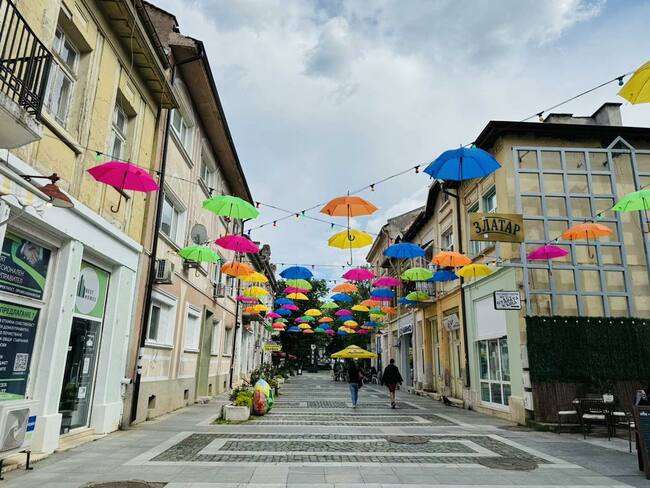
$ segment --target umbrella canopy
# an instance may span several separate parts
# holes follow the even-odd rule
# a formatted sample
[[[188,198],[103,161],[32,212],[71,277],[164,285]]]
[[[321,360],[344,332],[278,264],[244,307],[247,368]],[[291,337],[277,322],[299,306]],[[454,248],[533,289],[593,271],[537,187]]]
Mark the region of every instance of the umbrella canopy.
[[[339,328],[336,332],[337,335],[346,335],[347,333],[343,328]]]
[[[312,278],[313,276],[312,272],[308,268],[301,266],[294,266],[287,268],[280,272],[280,276],[285,279],[303,279],[307,280]]]
[[[480,264],[472,264],[465,266],[459,270],[458,270],[457,274],[465,278],[474,278],[474,279],[489,275],[494,271],[484,264]]]
[[[468,257],[460,253],[452,251],[442,251],[434,256],[432,262],[436,265],[442,267],[461,267],[466,265],[471,264],[472,260]]]
[[[339,317],[344,316],[352,316],[353,314],[353,312],[347,309],[340,309],[334,314]]]
[[[426,301],[430,299],[429,295],[426,293],[417,291],[413,291],[406,295],[406,299],[412,301]]]
[[[362,329],[357,331],[358,334],[364,335],[369,333],[369,331],[364,329]]]
[[[306,316],[318,317],[318,316],[322,315],[322,312],[320,310],[316,309],[308,309],[305,313]]]
[[[339,308],[339,307],[336,303],[329,301],[327,302],[326,302],[321,305],[321,309],[327,310],[331,310]]]
[[[650,210],[650,188],[646,188],[641,190],[626,194],[612,207],[612,210],[622,212]]]
[[[369,316],[370,320],[378,320],[383,318],[384,316],[384,314],[376,314],[370,313]]]
[[[266,283],[269,281],[267,277],[263,274],[258,272],[255,272],[245,276],[240,277],[240,280],[245,282],[256,283]]]
[[[337,333],[332,329],[327,329],[323,332],[327,335],[334,335]]]
[[[415,267],[405,270],[401,277],[403,280],[412,281],[425,281],[432,277],[433,273],[427,269],[419,267]]]
[[[373,282],[373,286],[376,287],[393,287],[401,285],[401,280],[397,278],[391,277],[381,277]]]
[[[408,306],[413,305],[417,305],[418,303],[417,301],[413,301],[406,298],[406,297],[402,297],[397,301],[402,305]]]
[[[88,169],[88,173],[97,181],[114,187],[123,190],[131,190],[141,192],[149,192],[158,190],[159,186],[147,171],[130,163],[118,161],[110,161]]]
[[[291,311],[295,311],[299,310],[299,307],[294,304],[286,304],[281,306],[281,309],[283,309]]]
[[[231,250],[240,253],[259,253],[259,247],[246,236],[232,234],[234,235],[226,235],[215,240],[214,243],[224,249]]]
[[[369,321],[363,324],[366,327],[374,328],[378,328],[379,326],[379,324],[375,322],[371,321]]]
[[[353,229],[348,229],[333,235],[328,240],[328,246],[342,249],[357,248],[362,248],[371,245],[373,241],[373,237],[365,232]]]
[[[301,293],[292,293],[288,295],[287,294],[287,298],[294,300],[308,300],[308,298],[305,294]]]
[[[221,271],[225,274],[235,277],[239,277],[249,275],[253,273],[254,271],[252,267],[244,263],[236,261],[226,262],[221,268]]]
[[[276,317],[275,322],[286,323],[288,322],[288,319],[284,318],[280,317],[282,318],[277,318]],[[268,315],[267,316],[268,318]]]
[[[245,296],[254,297],[259,297],[268,295],[268,291],[261,287],[253,286],[243,290],[242,294]]]
[[[361,312],[365,312],[365,313],[369,312],[370,308],[364,305],[356,304],[358,305],[354,305],[351,310],[354,311]]]
[[[444,270],[439,270],[434,273],[432,277],[428,281],[441,282],[452,281],[458,279],[458,276],[452,271],[442,269]]]
[[[375,315],[382,316],[386,314],[382,311],[382,307],[376,306],[370,310],[370,314]]]
[[[287,329],[287,332],[299,332],[302,330],[297,326],[292,326]]]
[[[376,304],[373,300],[367,299],[359,303],[361,305],[369,307],[374,307]]]
[[[419,246],[415,244],[407,242],[402,242],[390,246],[384,251],[384,255],[396,259],[410,259],[425,256],[425,251]]]
[[[294,302],[293,301],[289,299],[284,297],[281,297],[277,299],[276,298],[275,303],[278,305],[294,304]]]
[[[343,315],[338,317],[338,320],[343,323],[344,322],[348,320],[353,320],[353,315]]]
[[[305,329],[302,331],[304,335],[305,334],[314,334],[314,329],[313,331],[310,327],[309,329]]]
[[[259,211],[250,203],[238,197],[230,195],[218,195],[203,201],[202,207],[218,215],[229,218],[242,219],[248,219],[255,218],[259,215]]]
[[[347,320],[342,324],[347,327],[356,327],[359,325],[356,321],[352,320]]]
[[[181,249],[177,254],[187,261],[198,262],[216,263],[220,262],[221,258],[214,250],[207,246],[203,245],[191,245]]]
[[[375,288],[370,294],[370,299],[377,298],[393,298],[395,295],[393,291],[388,288]]]
[[[544,245],[537,248],[532,251],[527,255],[527,259],[532,260],[549,260],[566,256],[570,253],[563,248],[558,246],[552,245]]]
[[[278,309],[277,309],[273,312],[281,316],[287,316],[291,315],[291,311],[287,309],[282,308]]]
[[[599,238],[613,234],[613,230],[605,225],[591,222],[587,222],[585,223],[577,224],[571,227],[564,232],[561,237],[565,240],[595,240]]]
[[[297,326],[301,329],[304,330],[309,329],[311,328],[309,324],[303,323],[301,323]]]
[[[258,313],[267,312],[269,309],[266,305],[260,304],[256,305],[254,305],[253,308],[257,314]]]
[[[629,80],[625,84],[617,94],[634,104],[645,103],[650,103],[650,61],[649,61],[636,70]]]
[[[331,358],[340,359],[350,359],[354,358],[361,359],[370,359],[378,357],[376,353],[365,350],[358,346],[354,345],[350,345],[344,349],[335,353],[331,355]]]
[[[354,217],[358,216],[369,215],[378,210],[376,206],[360,197],[347,195],[335,198],[328,202],[320,211],[320,212],[330,216],[349,217]]]
[[[395,310],[395,308],[388,306],[383,306],[380,311],[387,315],[397,315],[397,310]]]
[[[306,290],[312,290],[312,287],[313,288],[311,283],[305,279],[287,279],[286,282],[287,286],[292,287],[298,288]]]
[[[282,316],[274,312],[270,312],[265,316],[268,318],[274,319],[278,319]]]
[[[318,320],[319,323],[329,323],[334,321],[334,319],[330,317],[323,317]]]
[[[337,292],[352,293],[358,291],[358,286],[352,283],[345,282],[338,285],[332,288],[332,291]]]
[[[237,301],[245,303],[254,303],[258,302],[258,299],[254,297],[247,297],[243,295],[239,295],[237,298]]]
[[[354,268],[356,269],[351,269],[342,275],[342,278],[352,281],[364,281],[373,279],[376,275],[371,271],[364,268]]]
[[[445,151],[424,169],[424,172],[428,174],[433,178],[442,180],[461,181],[471,179],[484,177],[498,170],[501,166],[491,154],[479,148],[474,147],[470,148],[461,148]]]
[[[286,287],[283,291],[284,294],[301,293],[305,293],[309,292],[309,290],[301,288],[293,287]]]
[[[316,319],[312,316],[304,315],[306,316],[302,316],[301,319],[304,322],[312,322],[316,320]]]
[[[246,314],[253,314],[257,313],[255,307],[253,306],[248,306],[243,309],[243,313]]]
[[[351,302],[354,300],[349,295],[342,293],[338,293],[331,296],[331,299],[335,301],[346,302]]]
[[[392,297],[376,296],[371,296],[369,300],[373,301],[374,302],[388,302],[392,301]]]
[[[326,330],[320,327],[316,327],[314,330],[315,333],[324,333],[325,331]]]

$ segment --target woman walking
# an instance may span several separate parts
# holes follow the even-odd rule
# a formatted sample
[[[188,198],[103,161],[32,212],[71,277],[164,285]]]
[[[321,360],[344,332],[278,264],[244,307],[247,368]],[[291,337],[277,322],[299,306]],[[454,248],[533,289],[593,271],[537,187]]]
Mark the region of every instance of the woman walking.
[[[359,389],[363,383],[363,376],[356,363],[357,362],[352,360],[348,362],[348,366],[347,370],[348,374],[348,381],[350,389],[351,395],[352,405],[355,409],[358,401],[358,395]]]
[[[398,384],[402,384],[403,380],[398,368],[395,364],[395,360],[391,358],[390,363],[385,369],[382,376],[381,380],[381,384],[387,386],[389,392],[389,396],[391,403],[391,408],[396,409],[396,390]]]

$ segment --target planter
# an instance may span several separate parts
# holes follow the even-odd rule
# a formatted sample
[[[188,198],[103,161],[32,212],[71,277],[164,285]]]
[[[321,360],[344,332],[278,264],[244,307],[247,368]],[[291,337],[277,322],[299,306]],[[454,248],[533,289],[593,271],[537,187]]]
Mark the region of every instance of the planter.
[[[276,382],[277,380],[278,385],[284,384],[285,383],[285,379],[282,377],[276,377]]]
[[[228,421],[245,421],[249,419],[250,415],[250,408],[246,406],[223,405],[223,418]]]

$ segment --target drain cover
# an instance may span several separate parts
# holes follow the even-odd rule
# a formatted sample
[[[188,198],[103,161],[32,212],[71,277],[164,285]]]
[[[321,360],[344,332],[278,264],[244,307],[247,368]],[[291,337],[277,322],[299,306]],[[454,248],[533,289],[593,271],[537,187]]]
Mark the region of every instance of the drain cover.
[[[393,436],[389,437],[385,437],[388,442],[399,444],[426,444],[430,440],[424,437],[414,436]]]
[[[531,471],[537,468],[537,462],[525,459],[506,457],[486,457],[484,458],[479,458],[478,463],[484,466],[494,469],[498,469],[514,471]]]
[[[85,488],[160,488],[164,487],[167,483],[150,482],[134,480],[129,481],[113,481],[97,483],[91,483],[85,486]]]

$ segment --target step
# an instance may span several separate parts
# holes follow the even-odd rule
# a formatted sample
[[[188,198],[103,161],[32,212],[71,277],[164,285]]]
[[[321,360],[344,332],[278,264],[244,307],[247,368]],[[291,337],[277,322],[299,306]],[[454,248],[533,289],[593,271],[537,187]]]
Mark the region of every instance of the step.
[[[65,451],[86,443],[96,440],[105,436],[106,435],[99,435],[95,433],[95,428],[86,428],[77,430],[64,434],[59,437],[59,445],[55,451],[60,452]]]

